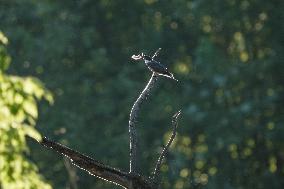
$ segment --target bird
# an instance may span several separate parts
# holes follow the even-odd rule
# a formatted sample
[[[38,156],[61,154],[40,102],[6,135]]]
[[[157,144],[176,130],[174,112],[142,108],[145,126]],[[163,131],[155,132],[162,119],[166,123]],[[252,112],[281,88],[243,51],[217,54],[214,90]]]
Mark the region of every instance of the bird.
[[[161,49],[160,47],[154,54],[152,57],[149,56],[142,53],[138,55],[133,55],[131,58],[135,60],[144,60],[145,65],[154,73],[158,74],[159,75],[167,77],[177,81],[179,80],[175,79],[172,73],[168,71],[168,68],[159,62],[154,59],[158,54]]]

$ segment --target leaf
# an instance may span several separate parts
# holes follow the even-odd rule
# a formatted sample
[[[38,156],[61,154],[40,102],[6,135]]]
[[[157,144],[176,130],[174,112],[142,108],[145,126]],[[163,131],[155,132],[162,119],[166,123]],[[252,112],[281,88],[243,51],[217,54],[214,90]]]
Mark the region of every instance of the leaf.
[[[30,99],[26,99],[23,103],[23,109],[34,118],[36,119],[38,116],[38,112],[35,100],[32,98],[28,98]]]
[[[39,142],[42,140],[42,137],[40,133],[33,127],[28,125],[24,125],[23,127],[25,134],[26,135],[32,138],[33,138]]]
[[[54,99],[52,93],[48,91],[46,91],[45,95],[44,93],[44,98],[51,104],[55,103],[54,102]]]
[[[8,40],[6,36],[0,31],[0,42],[4,44],[5,45],[9,44],[8,43]]]

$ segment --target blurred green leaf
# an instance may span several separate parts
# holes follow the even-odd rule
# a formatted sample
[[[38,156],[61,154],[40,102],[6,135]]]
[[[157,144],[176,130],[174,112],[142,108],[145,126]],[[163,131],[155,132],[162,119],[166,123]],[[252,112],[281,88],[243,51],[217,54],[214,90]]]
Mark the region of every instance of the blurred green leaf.
[[[35,122],[38,117],[38,111],[36,99],[40,100],[41,98],[46,96],[49,101],[53,100],[50,92],[45,89],[40,81],[34,78],[28,77],[27,78],[6,74],[4,71],[8,68],[10,59],[6,53],[5,47],[0,45],[0,124],[0,188],[15,189],[31,189],[38,188],[51,189],[51,185],[45,182],[41,177],[35,165],[29,161],[25,154],[28,152],[28,147],[26,141],[26,136],[29,136],[39,141],[41,140],[41,136],[38,131],[34,128]],[[0,42],[7,43],[5,36],[0,31]]]

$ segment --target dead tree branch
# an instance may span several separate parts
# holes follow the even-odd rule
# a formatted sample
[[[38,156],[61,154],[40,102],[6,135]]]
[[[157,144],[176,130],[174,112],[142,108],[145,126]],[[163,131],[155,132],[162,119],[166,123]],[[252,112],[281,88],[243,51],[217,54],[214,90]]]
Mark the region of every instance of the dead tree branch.
[[[70,159],[73,164],[82,169],[88,172],[92,175],[104,180],[115,184],[128,189],[157,189],[158,184],[158,180],[160,173],[160,169],[162,162],[168,151],[169,147],[173,141],[176,135],[177,125],[177,120],[180,114],[180,111],[174,115],[172,120],[173,130],[172,134],[167,144],[164,148],[157,162],[155,169],[154,174],[152,178],[147,178],[143,176],[136,172],[125,172],[115,168],[106,165],[81,153],[67,147],[59,143],[53,141],[44,136],[41,141],[37,141],[42,145],[46,147],[54,150]],[[156,79],[154,74],[152,76],[146,87],[143,91],[144,91],[142,96],[140,94],[139,98],[145,99],[149,92],[149,91],[144,92],[145,89],[150,90],[153,86]],[[138,111],[141,104],[138,100],[138,108],[133,110]],[[155,81],[151,81],[151,79],[155,79]],[[136,118],[135,116],[134,122]],[[137,117],[137,111],[136,114]]]
[[[174,115],[172,119],[172,124],[173,130],[170,138],[166,145],[163,149],[157,161],[153,175],[153,178],[154,182],[158,182],[158,181],[160,174],[160,170],[163,160],[167,154],[169,150],[169,148],[172,143],[173,142],[176,135],[178,123],[178,118],[181,112],[181,110],[174,114]]]
[[[129,177],[129,174],[120,170],[107,166],[89,157],[69,148],[59,143],[53,141],[45,137],[43,137],[42,141],[39,143],[44,146],[52,149],[63,155],[64,155],[70,159],[72,163],[81,169],[85,170],[85,171],[89,172],[89,174],[93,175],[102,179],[113,183],[117,185],[119,185],[125,188],[129,188],[130,187],[130,183],[131,181]]]
[[[172,120],[173,130],[172,134],[167,144],[163,149],[158,159],[154,170],[153,177],[147,178],[141,175],[138,170],[138,142],[136,128],[135,126],[136,124],[139,111],[142,104],[147,98],[155,84],[156,83],[158,74],[154,72],[151,77],[146,86],[137,99],[133,105],[130,114],[129,123],[129,127],[130,149],[129,172],[122,171],[118,169],[108,166],[98,161],[80,153],[61,144],[53,141],[45,137],[43,137],[41,141],[38,141],[41,145],[54,150],[70,159],[72,163],[81,169],[86,170],[90,174],[106,181],[111,182],[124,188],[131,189],[158,189],[158,180],[160,173],[160,169],[162,162],[166,155],[168,151],[169,147],[173,141],[176,135],[177,125],[177,120],[181,112],[179,111],[174,115]],[[133,55],[133,59],[136,60],[142,59],[141,55],[137,56]],[[160,49],[158,49],[153,57],[157,56]]]
[[[153,73],[149,81],[144,89],[140,94],[133,106],[130,113],[129,126],[130,147],[130,173],[137,173],[137,164],[138,158],[137,154],[138,148],[138,141],[136,129],[135,124],[137,120],[139,110],[141,105],[146,99],[157,80],[157,75],[154,73]]]

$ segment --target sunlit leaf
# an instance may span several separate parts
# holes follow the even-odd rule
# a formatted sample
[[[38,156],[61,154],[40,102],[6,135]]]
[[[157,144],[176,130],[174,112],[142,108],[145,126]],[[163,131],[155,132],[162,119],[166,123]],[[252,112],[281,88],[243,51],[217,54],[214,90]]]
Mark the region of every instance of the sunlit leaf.
[[[31,115],[32,117],[36,119],[38,116],[38,112],[35,100],[32,98],[28,98],[30,99],[26,99],[23,103],[23,107],[24,111]]]
[[[29,162],[25,156],[29,151],[26,141],[26,136],[31,137],[41,142],[41,136],[35,128],[36,121],[38,116],[38,112],[36,100],[45,97],[48,101],[53,102],[51,93],[45,89],[40,81],[32,77],[21,77],[5,74],[3,71],[8,68],[10,59],[1,43],[1,42],[7,44],[7,39],[0,31],[0,189],[35,189],[39,188],[46,189],[51,189],[51,187],[48,183],[44,182],[40,175],[39,175],[37,167],[31,162]]]
[[[4,44],[5,45],[9,44],[8,43],[8,39],[1,31],[0,29],[0,42]]]
[[[41,141],[42,139],[42,138],[39,132],[33,127],[26,125],[23,126],[23,127],[25,134],[32,138],[36,139],[37,141]]]

